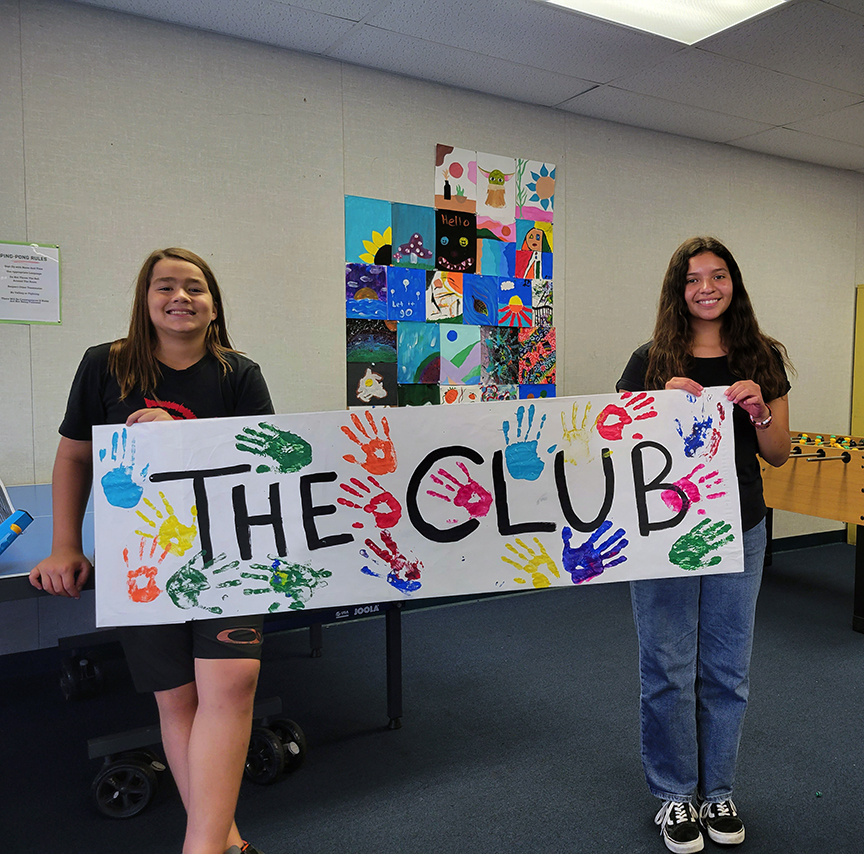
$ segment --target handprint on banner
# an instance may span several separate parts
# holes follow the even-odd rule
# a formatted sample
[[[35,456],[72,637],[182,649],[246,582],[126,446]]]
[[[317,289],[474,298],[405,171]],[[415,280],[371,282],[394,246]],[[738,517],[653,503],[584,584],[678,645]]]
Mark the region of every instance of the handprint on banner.
[[[139,545],[137,566],[130,565],[128,548],[124,548],[122,553],[124,562],[127,568],[127,589],[129,600],[138,603],[148,603],[154,601],[162,592],[156,582],[159,566],[169,552],[163,549],[155,560],[155,565],[145,565],[145,563],[152,563],[157,552],[158,542],[156,538],[142,537]],[[145,548],[150,541],[149,553],[145,559]]]
[[[562,530],[563,550],[562,557],[565,570],[569,572],[574,583],[579,584],[598,576],[606,570],[627,560],[626,555],[620,554],[629,543],[623,529],[619,528],[600,545],[597,541],[609,531],[612,526],[611,520],[605,520],[586,541],[576,548],[571,547],[572,532],[570,528],[565,526]]]
[[[145,498],[144,502],[151,510],[155,518],[163,521],[157,525],[157,521],[148,517],[145,513],[139,510],[135,512],[153,530],[147,531],[136,530],[135,533],[146,538],[155,537],[161,549],[182,557],[192,546],[198,533],[194,523],[197,516],[197,508],[193,505],[190,509],[191,521],[189,525],[185,525],[179,520],[164,493],[159,491],[164,507],[164,513],[157,508],[150,500]]]
[[[552,584],[549,574],[560,579],[560,573],[554,561],[538,538],[533,539],[538,548],[539,552],[530,547],[521,539],[517,537],[514,541],[518,544],[519,550],[510,543],[505,543],[505,547],[521,562],[502,555],[501,560],[513,566],[530,577],[533,587],[539,589],[548,587]],[[520,584],[527,584],[527,579],[523,577],[515,577],[514,581]]]
[[[111,469],[103,475],[100,482],[107,501],[114,507],[131,508],[137,505],[141,497],[149,468],[149,464],[145,465],[136,476],[134,471],[135,459],[135,439],[129,440],[125,426],[120,433],[114,432],[111,445],[111,461],[117,463],[116,467]],[[106,459],[107,449],[100,449],[99,454],[100,463]],[[126,464],[127,452],[129,456],[128,465]]]
[[[590,402],[586,402],[580,423],[578,414],[579,408],[578,402],[574,402],[572,406],[570,428],[566,424],[564,412],[561,412],[562,434],[564,460],[574,466],[580,462],[591,462],[593,458],[590,454],[590,442],[594,423],[589,421],[592,406]]]
[[[617,441],[622,439],[625,427],[636,422],[654,417],[658,414],[653,405],[655,399],[644,392],[635,393],[626,391],[621,393],[620,397],[622,401],[626,401],[623,406],[616,404],[609,404],[601,412],[596,421],[597,432],[606,440]],[[637,439],[643,438],[641,434],[634,433],[632,438]]]
[[[291,432],[281,430],[273,425],[261,421],[258,430],[246,427],[235,437],[237,450],[269,459],[269,464],[261,464],[255,469],[259,473],[272,472],[282,474],[297,472],[310,464],[312,460],[312,447],[305,439]]]
[[[683,442],[685,456],[691,458],[697,455],[711,460],[717,453],[722,435],[719,428],[725,418],[725,413],[722,403],[718,402],[716,406],[718,413],[716,427],[713,416],[705,414],[705,404],[703,400],[702,417],[693,416],[693,424],[689,432],[685,435],[684,428],[679,419],[676,419],[676,429]],[[696,399],[692,395],[688,395],[688,400],[693,403]]]
[[[249,569],[254,571],[240,571],[240,577],[226,580],[217,584],[217,590],[233,587],[242,587],[242,593],[248,596],[253,595],[276,594],[289,599],[288,609],[293,610],[303,610],[317,588],[327,586],[327,579],[332,576],[332,572],[325,569],[316,569],[310,564],[290,563],[279,557],[271,556],[269,565],[251,564]],[[235,561],[214,571],[213,575],[238,568],[239,563]],[[274,601],[268,607],[268,613],[276,612],[281,606],[283,601]],[[249,581],[267,581],[267,587],[244,586]]]
[[[688,499],[691,506],[700,502],[703,496],[707,500],[719,498],[726,495],[726,491],[708,492],[722,487],[723,481],[717,470],[708,472],[694,480],[694,476],[700,470],[706,467],[700,462],[689,474],[675,482],[675,486],[682,490]],[[661,492],[661,497],[665,504],[677,514],[682,509],[683,503],[680,493],[672,489]],[[707,513],[705,509],[699,508],[697,512],[701,515]]]
[[[225,559],[224,553],[213,560],[204,562],[203,557],[204,551],[200,551],[170,577],[165,585],[165,589],[174,604],[179,608],[186,610],[197,608],[219,615],[223,613],[222,607],[214,606],[208,606],[200,604],[199,599],[202,593],[210,589],[211,585],[204,571],[212,569],[216,562]],[[195,566],[200,561],[201,569]]]
[[[534,481],[538,479],[544,470],[545,463],[538,454],[538,448],[539,438],[546,421],[546,413],[542,417],[535,438],[531,439],[530,434],[535,414],[535,404],[530,404],[528,411],[528,417],[523,436],[523,422],[525,415],[525,407],[520,405],[516,412],[517,424],[516,436],[511,445],[510,438],[510,422],[505,420],[502,424],[506,445],[505,452],[505,459],[509,473],[515,479]],[[555,450],[553,446],[549,451]]]
[[[427,489],[427,494],[466,510],[471,518],[485,517],[489,512],[493,499],[491,493],[475,480],[471,476],[467,468],[460,460],[455,463],[465,477],[464,483],[444,468],[439,468],[437,474],[430,475],[432,481],[447,492],[443,493]]]
[[[673,545],[669,553],[669,558],[672,563],[684,570],[693,571],[707,568],[719,564],[722,559],[720,555],[711,553],[734,541],[731,524],[724,522],[714,522],[706,518],[700,522],[690,531],[681,536]]]
[[[386,566],[385,570],[387,582],[396,589],[406,594],[410,594],[421,587],[420,579],[422,567],[422,563],[417,559],[408,558],[400,552],[394,540],[387,531],[381,531],[382,546],[367,538],[364,543],[381,559],[382,564],[371,557],[371,563],[378,566]],[[381,577],[382,573],[374,570],[369,564],[361,568],[362,573],[375,577]],[[370,558],[369,553],[362,549],[360,553],[364,558]]]
[[[355,501],[341,497],[337,499],[337,503],[349,507],[362,510],[372,515],[377,528],[381,529],[394,527],[400,520],[402,513],[402,508],[398,500],[373,477],[369,475],[368,480],[378,491],[374,495],[371,488],[359,479],[351,477],[350,482],[353,486],[340,482],[340,488],[366,504],[359,504]]]
[[[365,417],[369,427],[369,433],[355,412],[351,414],[351,420],[359,434],[363,436],[364,441],[346,425],[341,427],[342,432],[364,452],[366,458],[360,462],[353,454],[343,456],[344,460],[350,463],[359,465],[371,475],[381,475],[393,472],[397,469],[397,463],[395,449],[389,433],[389,425],[386,417],[382,416],[381,420],[382,438],[370,410],[366,410]]]

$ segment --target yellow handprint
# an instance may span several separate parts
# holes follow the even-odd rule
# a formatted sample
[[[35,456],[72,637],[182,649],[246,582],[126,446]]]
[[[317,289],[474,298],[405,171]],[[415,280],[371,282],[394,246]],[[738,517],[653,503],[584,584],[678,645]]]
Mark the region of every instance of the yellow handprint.
[[[546,571],[550,572],[555,578],[560,578],[560,573],[554,561],[538,538],[533,539],[540,551],[536,552],[522,540],[517,537],[515,541],[523,551],[520,551],[510,543],[505,544],[506,548],[524,563],[520,564],[506,556],[502,556],[501,560],[530,576],[534,588],[545,588],[551,586],[551,581]],[[527,580],[522,577],[514,577],[514,581],[520,584],[526,584]]]
[[[180,522],[164,493],[159,491],[164,507],[164,513],[157,508],[149,499],[143,498],[144,502],[152,511],[156,518],[162,520],[161,525],[139,510],[136,514],[153,529],[148,532],[135,530],[135,533],[148,538],[155,538],[162,550],[178,556],[183,556],[193,545],[197,532],[194,522],[197,515],[197,507],[193,505],[190,509],[192,520],[189,526]]]
[[[591,403],[586,403],[580,425],[578,417],[578,403],[574,402],[572,407],[570,428],[566,426],[564,411],[561,412],[562,430],[562,441],[565,461],[573,465],[581,461],[591,462],[593,458],[590,454],[590,442],[594,425],[594,421],[590,419]]]

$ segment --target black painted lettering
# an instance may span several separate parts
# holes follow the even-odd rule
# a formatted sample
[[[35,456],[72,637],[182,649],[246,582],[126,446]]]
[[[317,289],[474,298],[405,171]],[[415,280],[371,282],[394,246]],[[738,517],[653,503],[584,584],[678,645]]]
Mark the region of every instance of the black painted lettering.
[[[349,533],[343,533],[319,538],[315,521],[315,517],[335,514],[338,508],[333,504],[321,505],[315,505],[312,496],[312,484],[317,483],[326,483],[335,481],[337,477],[337,472],[324,472],[320,473],[301,475],[299,485],[301,504],[302,522],[309,551],[353,542],[355,538]]]
[[[605,447],[601,454],[605,481],[605,487],[604,500],[596,517],[591,522],[583,522],[574,511],[570,498],[565,469],[564,452],[560,451],[556,454],[554,462],[556,487],[562,512],[567,522],[572,528],[584,533],[590,533],[596,530],[606,519],[611,509],[614,499],[615,481],[611,450]]]
[[[251,471],[251,465],[242,464],[224,468],[175,472],[150,473],[149,477],[150,481],[155,483],[191,479],[193,484],[199,532],[202,550],[202,556],[205,563],[213,560],[213,553],[210,527],[209,506],[206,485],[206,479],[244,473]]]
[[[640,536],[647,536],[651,531],[662,530],[675,527],[685,516],[690,506],[691,502],[682,489],[673,483],[662,482],[662,480],[672,469],[672,456],[665,447],[653,441],[643,441],[632,447],[631,456]],[[673,517],[656,522],[649,521],[646,496],[650,491],[675,491],[681,497],[682,507]],[[643,452],[645,448],[653,448],[660,452],[664,460],[663,471],[649,483],[645,483]]]
[[[249,516],[246,500],[246,487],[242,484],[235,486],[232,490],[232,501],[234,512],[234,522],[238,546],[242,560],[248,560],[252,559],[251,534],[251,527],[256,526],[269,526],[273,527],[276,552],[281,557],[287,556],[287,549],[282,517],[279,484],[274,482],[269,486],[269,499],[270,513],[253,516]]]
[[[500,449],[493,454],[492,467],[492,473],[495,505],[497,517],[498,531],[503,536],[525,533],[544,532],[554,532],[557,527],[555,522],[540,521],[516,523],[511,522],[510,517],[506,481],[504,473],[503,453]]]

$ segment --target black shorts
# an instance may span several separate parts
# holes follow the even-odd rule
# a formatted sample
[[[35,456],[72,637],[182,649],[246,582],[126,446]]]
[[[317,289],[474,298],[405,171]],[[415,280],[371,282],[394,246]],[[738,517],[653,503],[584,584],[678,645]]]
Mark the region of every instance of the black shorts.
[[[121,627],[117,630],[121,640],[136,690],[143,693],[173,689],[195,680],[195,659],[261,659],[264,617],[259,615],[198,620],[179,624]]]

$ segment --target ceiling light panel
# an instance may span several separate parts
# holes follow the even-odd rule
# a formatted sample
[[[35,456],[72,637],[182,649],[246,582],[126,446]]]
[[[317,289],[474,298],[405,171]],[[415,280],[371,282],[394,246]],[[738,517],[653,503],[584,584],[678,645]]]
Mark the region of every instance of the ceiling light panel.
[[[788,0],[541,0],[595,17],[661,36],[690,45],[780,5]]]

